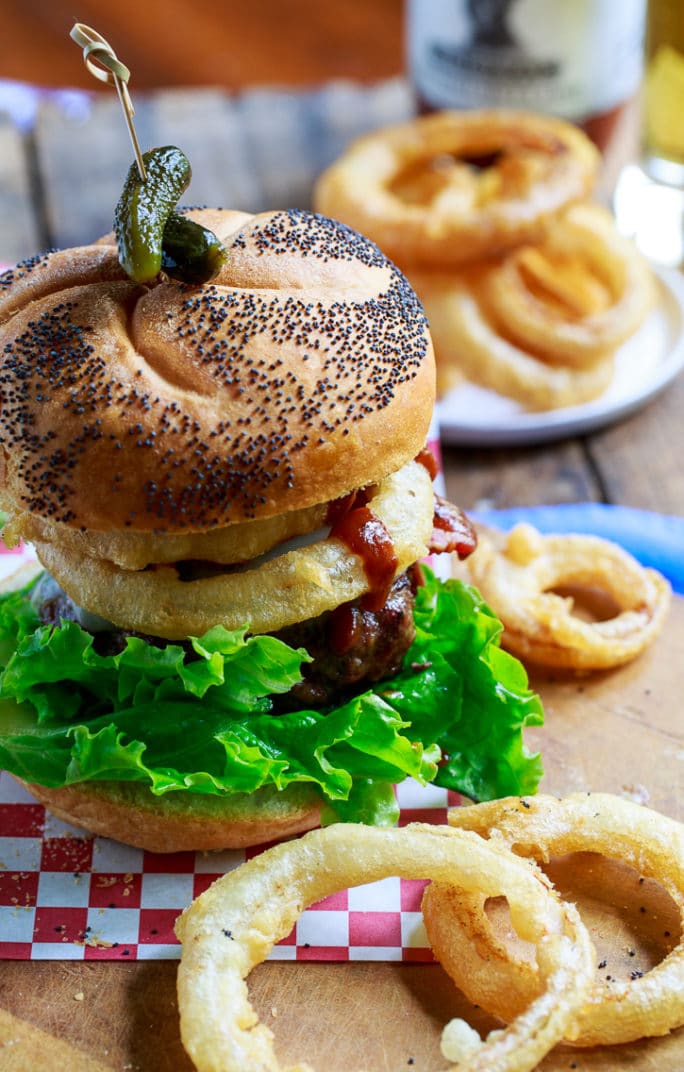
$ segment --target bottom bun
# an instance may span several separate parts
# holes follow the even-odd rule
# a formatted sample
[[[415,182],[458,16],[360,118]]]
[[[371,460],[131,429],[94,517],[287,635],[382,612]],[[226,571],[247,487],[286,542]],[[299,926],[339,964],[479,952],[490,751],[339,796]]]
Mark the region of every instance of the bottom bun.
[[[308,787],[292,786],[282,791],[267,787],[250,794],[245,793],[223,798],[215,796],[185,793],[169,793],[157,798],[139,783],[114,782],[81,783],[59,788],[50,788],[30,783],[22,783],[34,797],[58,818],[96,834],[156,853],[233,849],[254,846],[306,831],[320,824],[321,799]]]

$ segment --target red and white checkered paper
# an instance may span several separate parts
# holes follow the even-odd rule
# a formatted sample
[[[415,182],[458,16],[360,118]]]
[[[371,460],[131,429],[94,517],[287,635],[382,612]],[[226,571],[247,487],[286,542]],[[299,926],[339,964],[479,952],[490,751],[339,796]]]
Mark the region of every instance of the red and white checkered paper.
[[[177,959],[181,952],[172,928],[179,913],[218,877],[263,850],[258,849],[205,853],[154,854],[87,834],[54,818],[5,772],[0,773],[0,958],[8,959],[109,960]],[[335,893],[304,912],[290,935],[273,949],[271,960],[361,960],[432,961],[419,907],[425,882],[394,877]],[[446,823],[446,807],[459,802],[457,796],[435,787],[422,787],[409,780],[397,788],[402,825],[414,821]]]

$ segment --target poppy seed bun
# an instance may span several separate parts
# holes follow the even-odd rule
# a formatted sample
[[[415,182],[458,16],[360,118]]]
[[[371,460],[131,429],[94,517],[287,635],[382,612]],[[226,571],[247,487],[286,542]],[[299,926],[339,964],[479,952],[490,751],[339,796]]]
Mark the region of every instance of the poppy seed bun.
[[[250,519],[262,519],[329,500],[380,480],[418,454],[425,442],[434,400],[434,365],[431,343],[420,304],[403,276],[372,243],[340,224],[308,212],[293,210],[254,215],[203,209],[189,214],[216,232],[229,252],[224,268],[212,283],[196,287],[163,279],[144,287],[127,279],[118,264],[116,247],[106,243],[48,254],[7,274],[0,285],[0,440],[0,506],[12,513],[30,512],[48,520],[96,530],[197,532]]]
[[[244,848],[300,833],[319,825],[322,799],[307,785],[293,785],[282,791],[267,787],[250,794],[241,793],[222,797],[201,794],[171,793],[155,798],[141,783],[115,782],[91,782],[51,789],[39,785],[23,783],[33,796],[59,818],[92,833],[149,851],[162,853]]]

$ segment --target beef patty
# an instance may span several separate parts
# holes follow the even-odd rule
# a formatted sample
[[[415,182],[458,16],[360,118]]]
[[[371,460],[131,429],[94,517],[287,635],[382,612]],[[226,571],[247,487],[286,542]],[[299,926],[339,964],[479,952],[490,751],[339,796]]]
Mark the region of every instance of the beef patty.
[[[304,648],[313,660],[302,665],[303,680],[284,696],[274,698],[278,711],[327,706],[343,699],[353,687],[356,691],[365,682],[372,683],[393,677],[400,670],[404,656],[415,637],[413,610],[416,586],[420,579],[418,569],[413,569],[398,576],[384,597],[364,596],[317,617],[281,630],[273,635],[294,648]],[[100,655],[115,655],[122,651],[129,636],[137,636],[158,647],[166,647],[172,641],[119,628],[84,612],[47,574],[34,591],[34,600],[42,623],[56,625],[65,620],[75,621],[94,636],[94,648]],[[180,642],[190,655],[195,654],[188,643]]]

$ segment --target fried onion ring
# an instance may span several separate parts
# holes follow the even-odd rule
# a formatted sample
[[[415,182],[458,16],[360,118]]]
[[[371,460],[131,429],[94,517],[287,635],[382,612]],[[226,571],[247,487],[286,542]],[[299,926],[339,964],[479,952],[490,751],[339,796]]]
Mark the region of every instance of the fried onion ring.
[[[586,793],[559,799],[543,795],[523,800],[512,798],[450,810],[449,824],[491,838],[490,843],[507,844],[518,855],[541,862],[576,851],[593,852],[625,862],[662,885],[675,902],[682,924],[679,943],[661,962],[644,975],[627,981],[596,979],[586,1003],[574,1019],[565,1037],[581,1046],[623,1043],[646,1037],[663,1035],[684,1024],[684,829],[681,824],[654,811],[611,794]],[[484,908],[485,897],[478,893],[431,885],[425,892],[423,905],[427,934],[437,958],[470,1000],[507,1022],[517,1017],[542,990],[535,964],[520,958],[495,936]]]
[[[633,243],[619,234],[608,211],[597,205],[579,204],[572,207],[554,223],[538,246],[525,246],[511,253],[482,274],[481,291],[486,308],[503,333],[513,342],[554,365],[589,366],[606,353],[615,349],[638,329],[653,304],[655,293],[652,271]]]
[[[482,533],[468,566],[472,580],[504,625],[503,645],[514,654],[541,665],[580,670],[595,670],[616,667],[636,657],[653,641],[662,628],[670,603],[671,588],[665,578],[653,569],[645,568],[625,550],[604,538],[577,534],[542,535],[529,524],[518,524],[504,537],[502,547],[492,533]],[[572,595],[559,595],[551,589],[565,587],[598,591],[614,601],[619,611],[607,620],[587,621],[577,615]]]
[[[529,410],[543,411],[582,403],[599,396],[610,384],[614,369],[613,352],[604,353],[584,369],[552,365],[508,340],[489,318],[479,296],[479,288],[488,270],[486,266],[455,275],[431,272],[412,272],[411,281],[423,304],[430,326],[437,362],[438,394],[442,396],[451,384],[450,369],[455,368],[469,380],[513,399]]]
[[[175,928],[183,947],[177,980],[183,1045],[200,1072],[277,1072],[281,1067],[274,1054],[272,1033],[258,1018],[248,999],[245,978],[291,930],[304,908],[337,890],[396,875],[409,878],[427,878],[509,898],[515,928],[535,943],[546,988],[526,1013],[503,1032],[496,1031],[458,1068],[472,1072],[496,1069],[506,1072],[531,1070],[565,1032],[575,1010],[584,1002],[594,968],[593,948],[575,910],[556,899],[538,872],[516,858],[507,848],[490,845],[474,833],[415,823],[401,829],[382,829],[340,823],[274,847],[219,879],[181,915]],[[312,1072],[309,1064],[295,1064],[287,1072]]]
[[[223,564],[248,562],[286,540],[315,531],[325,523],[328,504],[322,504],[266,518],[223,526],[203,532],[179,534],[120,530],[105,532],[81,529],[27,512],[11,515],[3,530],[3,540],[7,547],[15,547],[22,538],[28,541],[59,544],[67,554],[107,560],[125,570],[140,570],[153,563],[172,563],[184,560],[208,561]]]
[[[588,195],[594,183],[600,157],[584,133],[561,119],[503,110],[444,111],[376,131],[356,141],[318,180],[314,196],[315,208],[352,226],[378,243],[405,271],[412,264],[455,265],[498,254],[523,242],[539,239],[548,220],[567,205]]]
[[[34,544],[39,560],[75,603],[121,627],[174,640],[200,635],[219,623],[232,630],[247,626],[252,633],[273,632],[296,622],[308,620],[368,592],[370,586],[362,558],[351,552],[340,539],[326,538],[283,553],[245,571],[224,573],[184,582],[171,565],[143,571],[124,571],[110,562],[67,553],[58,545],[37,540]],[[368,506],[384,525],[392,541],[396,562],[395,576],[426,555],[432,530],[434,497],[430,474],[423,465],[413,460],[378,484]]]

